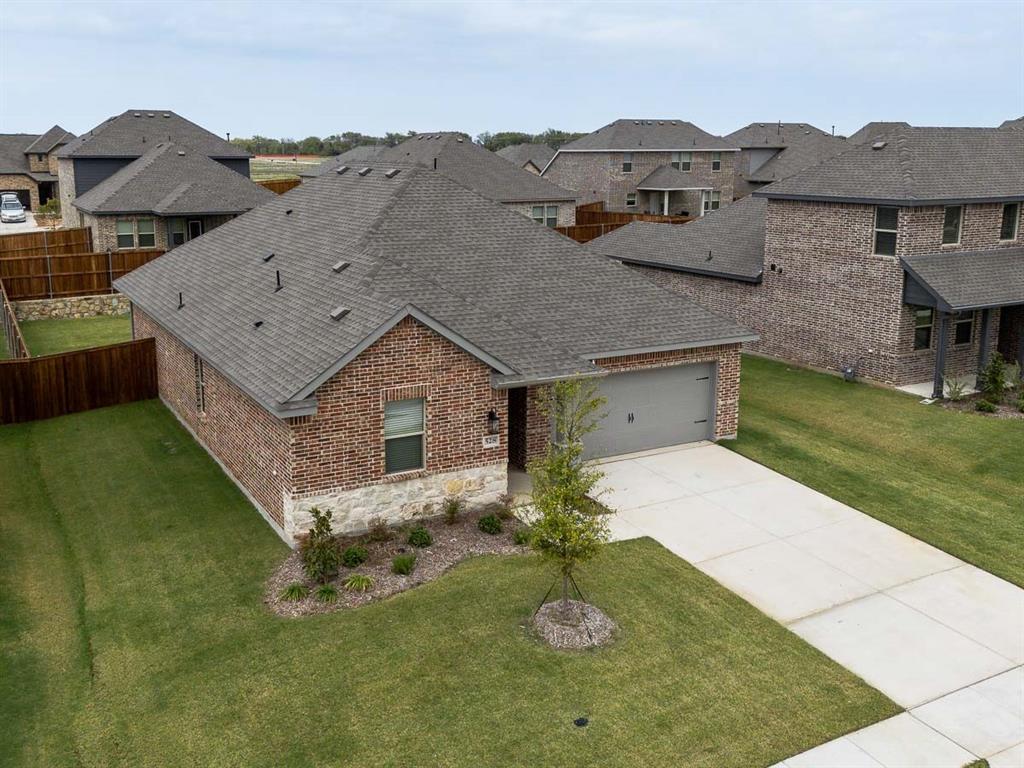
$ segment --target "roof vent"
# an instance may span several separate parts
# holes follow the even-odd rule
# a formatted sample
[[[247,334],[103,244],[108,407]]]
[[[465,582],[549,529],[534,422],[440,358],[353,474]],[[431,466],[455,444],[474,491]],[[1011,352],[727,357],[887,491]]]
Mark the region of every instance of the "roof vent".
[[[763,123],[759,123],[758,126],[761,127],[765,127],[765,124]]]
[[[264,263],[268,262],[272,259],[274,258],[275,254],[274,252],[270,252],[270,253],[266,255],[261,259]]]
[[[390,169],[385,172],[386,178],[391,179],[395,177],[400,171],[400,169]]]
[[[280,270],[276,270],[276,280],[275,293],[281,291],[283,287],[281,280],[281,275]]]
[[[358,171],[358,175],[362,177],[364,177],[368,175],[372,170],[372,168],[368,167],[364,167]]]
[[[337,321],[343,318],[350,312],[349,308],[343,306],[339,306],[334,309],[330,312],[330,316],[333,320]]]
[[[154,113],[149,113],[148,112],[147,117],[151,118],[155,116]]]
[[[184,156],[186,154],[184,150],[179,149],[176,153],[180,156]]]
[[[342,165],[335,170],[338,175],[342,175],[345,174],[349,169],[350,171],[350,167],[346,165]]]
[[[659,121],[658,124],[663,126],[665,124],[664,121]]]
[[[335,273],[339,273],[345,270],[349,266],[349,262],[343,260],[335,263],[332,267],[332,271]]]
[[[165,118],[170,118],[170,113],[166,113],[166,112],[161,115]]]
[[[133,113],[133,116],[137,118],[141,117],[142,116],[141,113],[135,112],[137,113]]]
[[[872,144],[872,150],[880,150],[884,148],[887,144],[887,142],[883,140],[884,141],[877,141]]]
[[[633,121],[634,126],[635,125],[639,125],[639,121]]]
[[[464,141],[465,140],[461,137],[457,137],[457,140],[456,138],[457,143],[463,143]]]
[[[254,329],[258,329],[263,325],[263,321],[262,320],[258,320],[253,323]]]
[[[675,126],[677,124],[676,121],[671,121],[670,125]]]
[[[292,214],[293,213],[293,209],[288,209],[285,211],[285,215],[288,216]]]

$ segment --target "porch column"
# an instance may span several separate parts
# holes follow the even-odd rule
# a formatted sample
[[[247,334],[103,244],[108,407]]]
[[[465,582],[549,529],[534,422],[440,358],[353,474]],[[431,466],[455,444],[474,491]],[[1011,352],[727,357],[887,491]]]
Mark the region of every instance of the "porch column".
[[[937,399],[943,397],[944,387],[944,374],[948,337],[949,315],[946,313],[939,313],[938,339],[934,365],[933,386],[932,397]]]
[[[979,376],[988,363],[989,353],[990,309],[987,308],[982,310],[981,318],[979,347],[978,366]]]
[[[669,212],[669,198],[670,194],[668,190],[663,190],[663,215],[667,216]]]

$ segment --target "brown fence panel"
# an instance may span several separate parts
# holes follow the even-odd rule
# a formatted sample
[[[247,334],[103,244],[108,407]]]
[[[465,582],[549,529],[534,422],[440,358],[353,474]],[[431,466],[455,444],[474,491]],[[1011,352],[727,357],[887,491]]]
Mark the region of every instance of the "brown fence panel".
[[[0,361],[0,425],[48,418],[113,405],[157,397],[157,379],[155,341],[150,338],[135,341],[36,358]]]
[[[601,210],[582,211],[577,207],[576,218],[576,224],[623,224],[635,221],[640,221],[677,224],[691,221],[693,217],[673,216],[667,216],[656,214],[624,212],[612,212]]]
[[[610,224],[590,224],[555,227],[557,231],[571,238],[579,243],[585,243],[626,225],[625,223],[612,223]]]
[[[162,249],[144,249],[104,252],[82,252],[71,254],[51,256],[30,256],[0,257],[0,280],[6,285],[9,298],[13,300],[21,300],[88,295],[113,292],[113,281],[163,254]]]
[[[29,358],[29,352],[13,308],[9,301],[2,282],[0,282],[0,321],[2,325],[8,358]]]
[[[0,257],[13,256],[27,257],[34,256],[61,255],[92,251],[92,231],[89,227],[37,231],[4,235],[0,235]]]
[[[298,186],[302,183],[300,179],[270,179],[255,182],[279,195],[285,193]]]

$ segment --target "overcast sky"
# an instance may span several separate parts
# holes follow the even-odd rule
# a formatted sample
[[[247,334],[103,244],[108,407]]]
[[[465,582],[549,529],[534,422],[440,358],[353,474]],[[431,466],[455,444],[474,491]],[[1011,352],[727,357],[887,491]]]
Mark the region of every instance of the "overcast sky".
[[[725,133],[753,121],[803,121],[848,134],[868,120],[904,120],[917,125],[993,125],[1024,113],[1024,0],[994,2],[638,3],[500,2],[450,3],[204,2],[56,3],[3,0],[0,15],[0,132],[41,132],[56,122],[77,134],[126,109],[171,109],[217,133],[299,138],[354,130],[377,135],[389,130],[540,131],[550,127],[589,132],[620,116],[687,119],[714,133]]]

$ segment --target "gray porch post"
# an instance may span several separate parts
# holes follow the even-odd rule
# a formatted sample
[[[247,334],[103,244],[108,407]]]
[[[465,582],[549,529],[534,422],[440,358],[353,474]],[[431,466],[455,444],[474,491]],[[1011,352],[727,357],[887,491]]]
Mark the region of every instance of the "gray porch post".
[[[988,363],[989,353],[990,309],[987,308],[982,310],[979,346],[978,367],[979,376]]]
[[[934,368],[932,398],[942,398],[944,390],[944,374],[948,337],[949,315],[946,313],[939,313],[938,341],[936,350]]]

